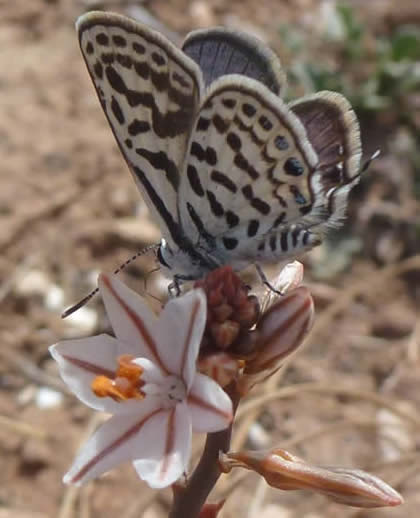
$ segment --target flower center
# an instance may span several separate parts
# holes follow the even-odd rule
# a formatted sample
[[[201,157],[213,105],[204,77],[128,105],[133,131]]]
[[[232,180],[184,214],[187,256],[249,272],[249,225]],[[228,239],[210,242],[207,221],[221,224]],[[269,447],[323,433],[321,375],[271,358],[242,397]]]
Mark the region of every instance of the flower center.
[[[185,385],[183,381],[177,376],[173,375],[169,375],[164,377],[161,384],[161,394],[163,398],[162,402],[165,408],[171,408],[186,399],[187,393]]]
[[[103,375],[99,375],[92,381],[91,386],[92,390],[97,397],[110,397],[118,402],[125,401],[129,399],[143,399],[145,395],[140,388],[144,386],[144,382],[141,378],[144,369],[140,366],[132,363],[134,357],[130,355],[123,355],[118,358],[118,367],[113,378]]]

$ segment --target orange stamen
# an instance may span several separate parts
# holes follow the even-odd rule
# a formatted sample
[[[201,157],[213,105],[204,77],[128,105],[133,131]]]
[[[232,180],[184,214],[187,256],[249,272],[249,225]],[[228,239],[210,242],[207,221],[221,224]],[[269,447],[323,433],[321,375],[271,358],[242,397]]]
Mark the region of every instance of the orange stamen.
[[[131,355],[123,355],[118,358],[118,366],[113,379],[103,375],[98,376],[92,381],[91,386],[92,390],[97,397],[110,397],[118,402],[125,401],[129,399],[144,399],[144,393],[140,390],[144,383],[140,376],[143,374],[143,368],[131,362],[133,358]]]

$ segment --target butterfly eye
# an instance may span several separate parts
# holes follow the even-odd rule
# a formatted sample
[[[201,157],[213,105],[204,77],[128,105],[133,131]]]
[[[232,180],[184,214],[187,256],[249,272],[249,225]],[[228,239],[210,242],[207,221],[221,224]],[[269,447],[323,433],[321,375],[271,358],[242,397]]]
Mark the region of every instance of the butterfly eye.
[[[163,256],[162,251],[162,246],[159,246],[158,250],[157,251],[157,255],[158,261],[159,261],[161,265],[165,266],[166,268],[170,268],[169,264],[166,262]]]

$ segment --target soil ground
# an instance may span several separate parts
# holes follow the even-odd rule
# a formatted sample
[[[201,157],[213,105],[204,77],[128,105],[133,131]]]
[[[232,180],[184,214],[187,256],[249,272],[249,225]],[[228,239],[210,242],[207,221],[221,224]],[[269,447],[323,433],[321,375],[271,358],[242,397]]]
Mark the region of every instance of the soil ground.
[[[230,0],[157,0],[140,3],[58,0],[0,0],[0,402],[0,518],[164,517],[167,513],[171,493],[154,493],[138,480],[130,466],[124,466],[82,489],[66,488],[60,481],[80,444],[97,424],[99,419],[65,392],[46,347],[60,339],[95,334],[107,327],[101,301],[97,298],[76,318],[62,321],[59,312],[93,288],[98,271],[111,271],[144,246],[159,241],[159,234],[136,190],[102,113],[79,50],[73,24],[77,16],[92,6],[134,15],[151,14],[167,33],[183,35],[193,28],[222,24],[253,31],[289,60],[281,39],[280,24],[317,37],[321,18],[330,3],[313,0]],[[420,370],[419,347],[420,259],[418,241],[420,205],[413,192],[418,176],[404,152],[406,129],[387,111],[361,120],[366,156],[380,145],[384,154],[371,166],[367,179],[351,198],[349,222],[328,243],[305,257],[305,283],[312,289],[317,311],[315,327],[303,351],[283,370],[279,388],[296,387],[296,391],[267,404],[258,413],[247,413],[238,422],[235,446],[261,447],[281,446],[314,463],[360,467],[380,476],[403,494],[407,503],[396,509],[367,511],[345,508],[309,493],[266,490],[252,474],[231,492],[222,515],[268,518],[362,517],[417,518],[420,505]],[[416,0],[350,2],[370,33],[384,35],[398,24],[420,24],[420,7]],[[122,277],[135,289],[144,291],[144,277],[148,277],[147,292],[163,297],[167,286],[159,274],[147,275],[154,267],[153,257],[145,256],[133,263]],[[331,59],[327,52],[317,59]],[[220,490],[230,490],[225,481]]]

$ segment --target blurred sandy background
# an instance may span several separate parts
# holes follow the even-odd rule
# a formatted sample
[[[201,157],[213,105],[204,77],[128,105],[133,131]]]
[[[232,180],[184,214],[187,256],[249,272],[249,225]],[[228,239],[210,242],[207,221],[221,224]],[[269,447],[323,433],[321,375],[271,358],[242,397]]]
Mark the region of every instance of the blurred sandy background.
[[[283,372],[278,381],[278,399],[240,414],[233,446],[263,448],[277,444],[314,463],[361,467],[382,477],[402,493],[407,504],[397,509],[364,511],[344,508],[306,492],[283,493],[269,490],[251,474],[234,487],[232,478],[223,479],[218,494],[229,494],[223,516],[256,518],[417,517],[420,506],[420,320],[420,3],[416,0],[391,0],[349,1],[346,5],[320,0],[152,0],[146,1],[0,0],[0,518],[109,518],[166,517],[171,492],[154,493],[138,480],[130,466],[124,466],[81,490],[65,488],[60,480],[78,447],[100,420],[65,392],[46,347],[60,339],[97,333],[107,327],[101,302],[97,297],[72,319],[61,321],[60,312],[93,288],[98,271],[111,271],[145,245],[159,241],[159,234],[135,188],[98,103],[79,50],[73,23],[79,14],[91,8],[114,10],[151,23],[179,42],[190,29],[220,24],[252,31],[278,52],[290,76],[289,98],[322,89],[342,91],[352,102],[361,120],[365,159],[379,147],[382,152],[351,197],[348,222],[322,246],[305,257],[305,282],[312,288],[318,317],[305,348]],[[155,266],[151,255],[133,263],[122,277],[133,287],[143,292],[145,275]],[[163,297],[166,284],[158,274],[148,275],[147,291]],[[263,386],[253,397],[268,392]]]

